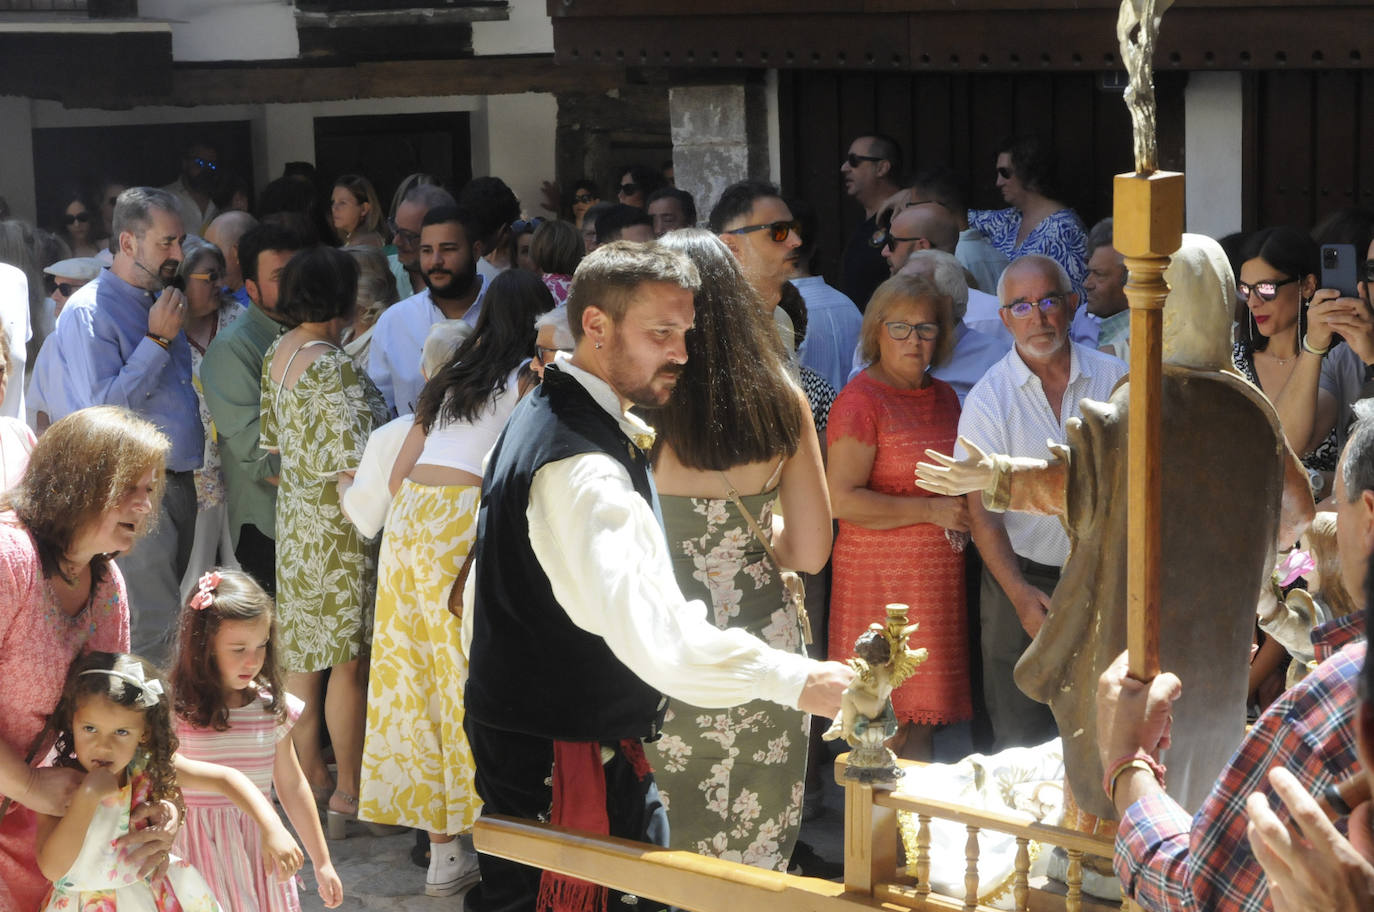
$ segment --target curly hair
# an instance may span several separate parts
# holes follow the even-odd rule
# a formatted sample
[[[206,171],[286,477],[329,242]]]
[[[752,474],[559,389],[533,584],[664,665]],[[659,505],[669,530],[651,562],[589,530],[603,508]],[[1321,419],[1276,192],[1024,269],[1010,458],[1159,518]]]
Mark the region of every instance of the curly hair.
[[[229,716],[221,672],[213,650],[215,637],[225,622],[250,622],[266,616],[270,621],[265,661],[252,683],[269,697],[267,706],[280,722],[287,719],[282,679],[277,663],[277,622],[274,601],[249,574],[237,570],[217,569],[221,581],[213,590],[213,603],[199,610],[187,606],[182,610],[178,625],[177,658],[170,672],[175,714],[196,727],[224,731],[229,729]]]
[[[179,745],[172,723],[167,686],[151,663],[135,655],[104,652],[92,652],[77,658],[70,670],[61,696],[49,719],[57,735],[53,750],[57,766],[80,769],[75,753],[73,719],[79,704],[90,697],[98,695],[121,707],[141,709],[147,726],[144,742],[139,746],[149,754],[146,769],[149,780],[151,801],[171,800],[176,806],[182,819],[185,815],[185,806],[173,767],[173,757]],[[148,691],[112,674],[83,674],[89,671],[108,671],[128,673],[135,668],[141,669],[144,682],[158,681],[164,692],[152,707],[139,707],[136,701]]]
[[[165,481],[164,465],[170,442],[154,425],[119,406],[101,406],[79,410],[53,424],[38,440],[23,479],[0,498],[0,509],[11,509],[35,539],[45,578],[62,575],[60,563],[81,531],[117,505],[148,471],[152,470],[154,487],[150,515],[139,530],[140,536],[156,518]],[[99,555],[90,563],[95,578],[103,578],[110,555]]]

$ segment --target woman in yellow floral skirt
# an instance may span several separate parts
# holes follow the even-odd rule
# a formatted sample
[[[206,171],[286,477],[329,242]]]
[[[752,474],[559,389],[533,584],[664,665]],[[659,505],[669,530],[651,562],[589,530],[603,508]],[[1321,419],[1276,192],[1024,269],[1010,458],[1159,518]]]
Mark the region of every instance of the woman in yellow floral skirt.
[[[467,666],[461,650],[460,621],[448,611],[449,596],[475,538],[483,458],[495,442],[521,394],[518,375],[535,350],[534,318],[553,307],[552,296],[536,274],[512,269],[490,282],[475,331],[424,388],[416,409],[415,424],[399,456],[393,478],[404,473],[382,537],[359,816],[366,820],[412,827],[430,832],[431,856],[425,892],[433,896],[453,895],[479,878],[475,853],[462,850],[455,836],[471,827],[482,807],[474,785],[474,766],[463,728],[462,688]]]

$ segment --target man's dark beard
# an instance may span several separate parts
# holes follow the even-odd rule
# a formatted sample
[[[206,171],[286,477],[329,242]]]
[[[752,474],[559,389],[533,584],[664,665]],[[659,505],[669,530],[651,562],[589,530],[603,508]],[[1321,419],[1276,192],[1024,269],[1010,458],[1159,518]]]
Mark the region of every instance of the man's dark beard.
[[[439,274],[452,276],[451,281],[442,289],[436,287],[432,282],[430,273],[422,273],[422,278],[432,297],[448,300],[459,300],[469,293],[477,276],[476,264],[474,260],[469,263],[467,270],[461,274],[450,272],[446,270],[435,270]]]

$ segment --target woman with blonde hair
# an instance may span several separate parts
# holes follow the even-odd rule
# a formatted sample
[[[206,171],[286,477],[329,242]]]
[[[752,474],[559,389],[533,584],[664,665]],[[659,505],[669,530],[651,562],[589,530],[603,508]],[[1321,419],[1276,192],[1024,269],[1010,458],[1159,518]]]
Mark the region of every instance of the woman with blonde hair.
[[[330,223],[341,246],[365,245],[381,248],[384,242],[379,230],[383,214],[376,192],[370,181],[359,175],[347,174],[341,176],[334,182],[330,200]]]
[[[131,640],[128,592],[113,556],[131,549],[157,516],[164,483],[168,438],[150,423],[119,407],[105,406],[77,411],[52,425],[36,445],[28,472],[20,484],[0,497],[0,637],[0,675],[7,684],[0,692],[0,793],[13,799],[14,807],[0,819],[0,909],[36,909],[49,885],[37,866],[34,836],[37,814],[61,815],[80,780],[79,772],[59,769],[30,769],[30,763],[43,758],[52,737],[45,738],[45,719],[59,701],[71,662],[79,655],[92,650],[127,652]],[[154,845],[154,859],[164,858],[172,836],[156,826],[131,837]]]
[[[935,728],[972,718],[965,606],[963,549],[970,523],[964,497],[934,496],[914,485],[914,470],[927,448],[952,454],[961,407],[951,386],[930,376],[929,369],[949,359],[954,340],[953,302],[924,277],[899,274],[880,285],[867,305],[860,333],[861,356],[870,365],[848,384],[834,402],[828,420],[828,484],[839,530],[833,557],[829,644],[831,656],[850,655],[854,641],[872,622],[882,620],[886,603],[907,603],[910,620],[921,624],[914,644],[929,649],[930,659],[891,696],[900,727],[894,745],[907,759],[930,759]]]
[[[803,655],[804,619],[782,576],[784,569],[818,573],[829,557],[832,525],[818,438],[807,401],[788,369],[788,354],[766,309],[727,247],[711,232],[687,228],[666,234],[660,243],[689,257],[703,280],[695,299],[695,329],[686,336],[687,357],[670,402],[646,416],[659,433],[652,459],[674,574],[685,596],[704,600],[718,628],[742,628],[775,647]],[[800,831],[809,726],[806,714],[759,699],[727,710],[703,709],[671,701],[662,738],[651,753],[656,782],[669,809],[671,847],[724,857],[735,857],[764,868],[785,871]]]

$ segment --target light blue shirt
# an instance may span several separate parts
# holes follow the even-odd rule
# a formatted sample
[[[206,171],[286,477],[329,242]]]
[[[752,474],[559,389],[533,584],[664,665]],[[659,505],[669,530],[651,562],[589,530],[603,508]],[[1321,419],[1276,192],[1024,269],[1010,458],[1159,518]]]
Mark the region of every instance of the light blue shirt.
[[[954,389],[962,407],[969,392],[992,366],[1002,359],[1012,348],[1013,342],[1009,332],[1004,335],[993,335],[976,330],[962,322],[955,325],[955,344],[949,360],[945,364],[929,369],[930,375],[947,383]],[[848,379],[852,379],[869,364],[861,358],[860,349],[856,346]]]
[[[790,280],[805,300],[807,315],[807,333],[798,352],[800,363],[821,375],[837,390],[843,387],[848,376],[850,356],[858,341],[863,316],[850,298],[828,284],[819,275]]]
[[[51,421],[91,405],[90,394],[92,383],[87,358],[75,356],[85,350],[85,344],[80,334],[81,328],[78,321],[58,319],[42,345],[36,357],[26,396],[31,426],[37,428],[36,417],[40,412],[46,414]],[[102,271],[96,278],[80,289],[68,300],[68,305],[79,296],[94,296],[96,286],[106,271]]]
[[[86,285],[70,298],[59,316],[55,333],[63,347],[62,355],[69,368],[84,357],[89,374],[78,379],[89,386],[85,404],[125,406],[154,424],[172,440],[166,468],[171,471],[191,471],[202,465],[205,436],[192,379],[190,347],[183,333],[178,333],[166,350],[148,336],[148,314],[156,295],[130,284],[106,268],[97,282]],[[54,402],[46,401],[53,422],[68,414],[66,410],[53,411]],[[65,406],[79,401],[81,391],[77,388]]]
[[[383,311],[373,330],[367,372],[383,395],[392,414],[413,412],[425,383],[421,370],[421,360],[424,343],[431,326],[445,319],[441,310],[433,303],[428,287],[425,290],[402,300]],[[471,325],[476,326],[487,285],[479,275],[474,281],[481,283],[476,299],[461,319]]]

